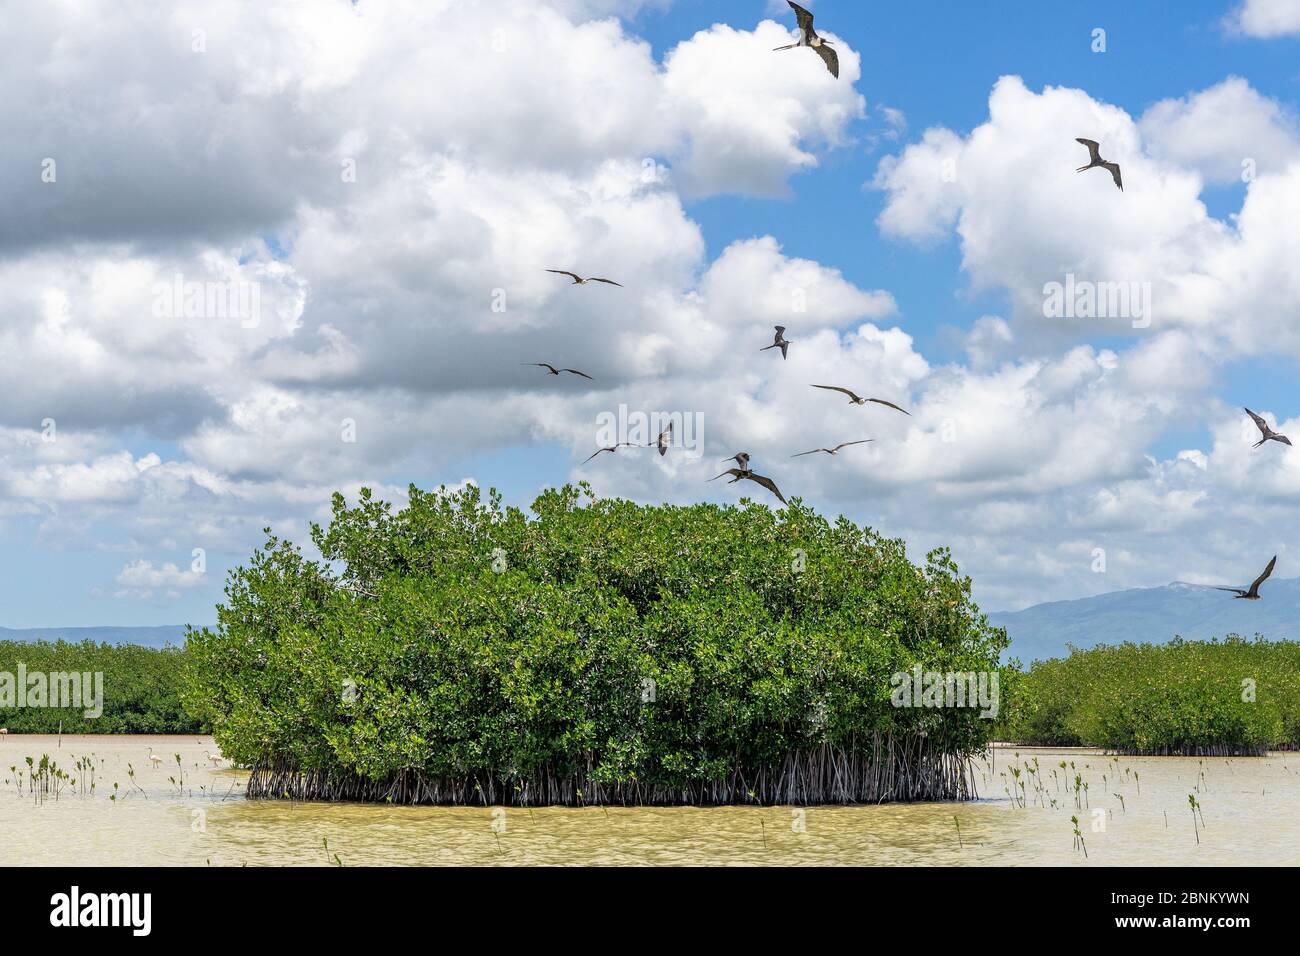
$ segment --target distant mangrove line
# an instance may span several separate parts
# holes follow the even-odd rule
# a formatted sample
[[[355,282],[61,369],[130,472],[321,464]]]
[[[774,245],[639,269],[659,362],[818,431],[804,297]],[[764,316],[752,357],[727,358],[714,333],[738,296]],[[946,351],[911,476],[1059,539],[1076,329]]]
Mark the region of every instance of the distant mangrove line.
[[[1127,754],[1168,755],[1260,755],[1270,749],[1300,747],[1300,641],[1245,640],[1234,635],[1220,641],[1174,641],[1161,645],[1128,643],[1085,650],[1074,649],[1068,658],[1035,662],[1027,672],[1004,674],[1003,684],[1011,687],[998,736],[1022,744],[1097,746]]]
[[[166,734],[207,732],[204,722],[185,711],[181,694],[184,671],[184,653],[178,648],[159,649],[85,641],[81,643],[0,641],[0,726],[14,733],[62,733],[75,734]]]
[[[973,794],[969,759],[987,746],[994,725],[971,707],[893,707],[890,676],[900,672],[988,672],[996,670],[1006,637],[980,614],[946,550],[934,551],[921,568],[908,562],[903,545],[842,518],[832,524],[797,502],[777,513],[764,506],[642,506],[567,486],[541,494],[528,515],[471,486],[456,492],[410,490],[409,506],[397,511],[364,491],[353,508],[336,494],[329,527],[312,526],[319,562],[274,536],[229,578],[217,628],[190,632],[186,703],[209,724],[225,756],[252,769],[249,796],[445,804],[611,804],[833,803],[967,798]]]

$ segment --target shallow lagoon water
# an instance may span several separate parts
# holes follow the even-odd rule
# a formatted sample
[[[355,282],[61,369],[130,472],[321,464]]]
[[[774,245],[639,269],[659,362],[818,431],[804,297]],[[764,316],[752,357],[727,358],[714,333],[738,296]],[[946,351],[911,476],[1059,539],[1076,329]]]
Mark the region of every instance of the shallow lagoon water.
[[[328,865],[336,854],[344,865],[1035,865],[1300,865],[1300,753],[1280,753],[1258,758],[1113,758],[1094,750],[999,749],[975,766],[979,801],[842,807],[600,808],[448,808],[248,801],[242,797],[246,772],[209,765],[202,753],[217,749],[209,737],[0,736],[0,845],[7,865]],[[26,775],[24,757],[44,754],[70,773],[77,758],[92,757],[96,769],[94,795],[65,786],[58,798],[35,802],[25,786],[20,794],[11,765]],[[1080,810],[1051,773],[1063,759],[1088,783],[1087,805]],[[1012,764],[1021,767],[1028,806],[1013,805],[1004,775]],[[1088,855],[1074,848],[1072,815],[1078,816]],[[1039,793],[1024,766],[1036,758],[1044,780]],[[1194,832],[1188,794],[1199,799],[1204,819]],[[164,762],[155,770],[148,759],[149,746]]]

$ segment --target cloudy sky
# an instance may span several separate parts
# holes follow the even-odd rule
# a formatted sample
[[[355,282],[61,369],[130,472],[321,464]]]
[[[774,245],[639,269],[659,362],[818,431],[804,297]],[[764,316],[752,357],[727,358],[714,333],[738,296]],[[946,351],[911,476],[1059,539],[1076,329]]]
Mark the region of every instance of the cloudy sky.
[[[225,576],[272,529],[302,541],[334,491],[370,486],[400,504],[408,487],[478,482],[525,506],[542,487],[585,478],[599,493],[657,502],[768,500],[759,487],[706,482],[740,449],[790,495],[907,540],[915,555],[947,543],[990,611],[1165,581],[1245,582],[1276,552],[1282,578],[1300,573],[1300,450],[1255,441],[1245,404],[1300,437],[1297,360],[1300,355],[1300,0],[1061,4],[1006,0],[995,15],[956,0],[889,5],[830,0],[808,4],[840,53],[838,82],[808,49],[775,53],[795,24],[787,5],[763,0],[465,0],[50,4],[0,19],[0,107],[8,143],[0,153],[0,542],[6,626],[211,622]],[[582,464],[608,427],[677,414],[681,444],[665,457],[628,449]],[[1132,291],[1129,304],[1048,314],[1051,285]],[[1123,170],[1124,192],[1088,161],[1075,136],[1092,137]],[[909,408],[854,407],[810,383],[840,384]],[[571,286],[548,267],[616,278],[623,286]],[[860,437],[876,439],[833,458],[791,454]],[[520,365],[537,360],[584,369],[593,382]],[[787,325],[789,360],[766,350],[775,324]]]

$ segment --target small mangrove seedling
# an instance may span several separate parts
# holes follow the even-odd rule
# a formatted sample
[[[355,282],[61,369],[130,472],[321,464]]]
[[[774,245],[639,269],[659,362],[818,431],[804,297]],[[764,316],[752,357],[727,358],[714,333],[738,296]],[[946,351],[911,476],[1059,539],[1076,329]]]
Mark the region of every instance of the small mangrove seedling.
[[[1079,826],[1079,820],[1077,815],[1072,815],[1070,819],[1073,826],[1074,845],[1073,847],[1075,851],[1082,850],[1086,859],[1088,855],[1083,835]]]
[[[333,854],[332,859],[328,845],[328,841],[326,837],[322,837],[323,845],[326,857],[327,863],[331,862],[338,867],[343,867],[344,865],[337,853]]]
[[[1199,846],[1199,830],[1197,824],[1197,813],[1199,806],[1197,799],[1193,794],[1188,794],[1189,805],[1193,814],[1194,832],[1196,838],[1196,842]]]
[[[958,817],[954,814],[954,822],[956,827],[959,844],[959,850],[964,849],[964,848],[960,831],[960,823]]]
[[[1122,794],[1117,793],[1115,796],[1120,801],[1123,814],[1126,813],[1126,808],[1124,798]]]

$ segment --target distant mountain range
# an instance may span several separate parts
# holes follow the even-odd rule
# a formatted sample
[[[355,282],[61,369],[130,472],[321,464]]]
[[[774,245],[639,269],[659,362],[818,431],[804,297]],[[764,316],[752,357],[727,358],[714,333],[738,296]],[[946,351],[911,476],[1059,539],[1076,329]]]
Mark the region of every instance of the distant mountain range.
[[[1018,611],[989,613],[990,622],[1006,629],[1012,643],[1005,656],[1019,658],[1023,662],[1069,655],[1068,645],[1086,649],[1102,643],[1143,642],[1162,643],[1178,635],[1188,639],[1222,637],[1232,632],[1248,638],[1258,633],[1269,639],[1300,639],[1300,578],[1273,579],[1263,585],[1261,601],[1234,600],[1230,593],[1179,581],[1159,587],[1122,590],[1074,600],[1047,602]],[[0,628],[0,640],[30,641],[41,640],[91,641],[159,647],[184,645],[185,624],[145,627]]]
[[[100,627],[64,627],[14,628],[0,627],[0,640],[33,642],[40,640],[51,641],[62,640],[75,643],[90,640],[98,643],[123,644],[133,644],[159,648],[168,645],[183,646],[186,625],[162,625],[164,626],[130,627],[104,626]]]
[[[1068,644],[1087,649],[1101,643],[1143,642],[1162,643],[1177,635],[1187,639],[1222,637],[1233,632],[1248,639],[1258,633],[1269,639],[1300,639],[1300,579],[1271,579],[1261,587],[1262,598],[1257,601],[1237,600],[1229,593],[1209,587],[1178,582],[1158,587],[1123,590],[1080,599],[1039,604],[1019,611],[989,613],[990,623],[1006,628],[1012,643],[1006,655],[1017,657],[1026,664],[1033,660],[1068,655]]]

